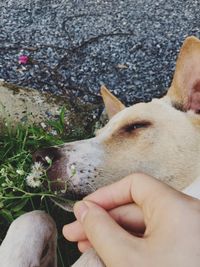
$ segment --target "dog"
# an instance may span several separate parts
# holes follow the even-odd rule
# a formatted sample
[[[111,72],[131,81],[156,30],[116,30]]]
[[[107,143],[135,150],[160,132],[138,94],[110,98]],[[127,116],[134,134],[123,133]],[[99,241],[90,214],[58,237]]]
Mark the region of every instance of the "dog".
[[[200,162],[198,157],[200,150],[200,53],[200,40],[194,37],[188,37],[184,42],[177,59],[176,67],[172,83],[166,95],[159,99],[154,99],[150,102],[146,103],[139,103],[127,108],[112,94],[103,86],[101,92],[109,119],[108,123],[101,129],[97,131],[96,136],[90,139],[68,143],[58,147],[53,147],[37,151],[34,156],[36,161],[44,162],[47,156],[52,159],[52,165],[48,172],[48,177],[53,182],[52,190],[59,191],[63,191],[67,187],[66,198],[72,197],[76,199],[80,199],[101,187],[114,182],[132,173],[141,172],[151,175],[167,184],[196,198],[200,198]],[[99,258],[95,251],[91,249],[82,255],[72,267],[103,267],[104,265]],[[7,241],[7,255],[12,247],[9,238],[6,237],[2,245],[3,247]],[[5,264],[1,267],[11,267],[15,265]],[[27,267],[31,265],[16,265],[14,266]],[[2,259],[1,254],[2,248],[0,248],[0,259]],[[42,251],[38,260],[40,263]],[[56,234],[54,232],[54,244]],[[53,259],[57,256],[52,255]],[[40,228],[38,225],[38,233]],[[38,266],[44,266],[40,264]]]

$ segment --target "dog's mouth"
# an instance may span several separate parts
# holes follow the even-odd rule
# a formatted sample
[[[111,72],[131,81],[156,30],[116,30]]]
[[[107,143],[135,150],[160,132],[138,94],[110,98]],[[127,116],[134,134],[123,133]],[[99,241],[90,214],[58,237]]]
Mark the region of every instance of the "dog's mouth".
[[[78,192],[74,190],[69,188],[69,186],[67,182],[68,178],[62,173],[62,177],[59,170],[62,169],[57,167],[54,162],[51,168],[49,168],[47,172],[47,176],[50,181],[50,183],[51,191],[55,194],[55,198],[52,198],[52,199],[56,205],[57,205],[63,209],[71,212],[73,211],[73,207],[76,202],[83,199],[87,194],[83,193],[79,191]],[[61,163],[57,164],[60,165],[60,164]]]
[[[87,197],[87,194],[79,193],[66,192],[63,194],[60,195],[65,199],[68,199],[75,202],[78,201],[82,200],[86,195]]]
[[[58,206],[64,210],[68,211],[69,212],[73,212],[73,207],[76,202],[83,199],[87,194],[76,194],[68,192],[64,193],[60,192],[57,196],[51,198],[52,201]]]

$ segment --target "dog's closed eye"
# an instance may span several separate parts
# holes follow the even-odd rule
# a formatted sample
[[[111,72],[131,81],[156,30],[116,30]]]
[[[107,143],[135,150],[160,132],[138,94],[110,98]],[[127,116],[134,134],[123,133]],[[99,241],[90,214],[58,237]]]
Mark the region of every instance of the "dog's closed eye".
[[[135,122],[124,125],[120,130],[120,133],[131,133],[137,130],[138,129],[146,128],[150,126],[151,126],[151,122],[147,121],[138,121],[140,122]]]

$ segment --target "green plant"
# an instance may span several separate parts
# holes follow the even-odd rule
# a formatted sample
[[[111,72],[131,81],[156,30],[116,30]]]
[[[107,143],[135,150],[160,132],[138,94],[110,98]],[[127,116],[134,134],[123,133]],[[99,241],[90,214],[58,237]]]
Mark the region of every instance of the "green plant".
[[[49,189],[36,184],[32,186],[27,181],[28,176],[31,171],[32,159],[32,152],[43,146],[48,146],[61,144],[62,141],[47,133],[42,129],[35,126],[28,126],[18,125],[16,129],[11,128],[10,126],[6,126],[0,139],[0,209],[0,215],[10,222],[21,214],[28,201],[31,201],[35,197],[41,197],[41,199],[47,196],[51,196],[54,194]],[[43,180],[45,179],[45,171],[41,177],[41,185]]]
[[[71,135],[65,135],[65,125],[64,121],[65,113],[65,109],[62,107],[58,120],[46,122],[43,124],[43,128],[33,125],[26,126],[25,124],[19,124],[14,128],[6,123],[4,128],[0,135],[0,244],[3,239],[6,231],[12,221],[23,213],[36,209],[42,209],[51,214],[54,210],[54,206],[49,199],[51,197],[63,200],[59,195],[55,195],[51,190],[49,182],[47,178],[45,169],[42,168],[41,164],[37,164],[33,165],[32,158],[32,153],[39,148],[47,147],[55,145],[61,145],[65,141],[74,139],[74,133]],[[60,266],[64,266],[62,257],[60,257]],[[43,181],[46,181],[45,186],[43,186]],[[49,160],[49,165],[51,165],[50,159],[46,159]]]

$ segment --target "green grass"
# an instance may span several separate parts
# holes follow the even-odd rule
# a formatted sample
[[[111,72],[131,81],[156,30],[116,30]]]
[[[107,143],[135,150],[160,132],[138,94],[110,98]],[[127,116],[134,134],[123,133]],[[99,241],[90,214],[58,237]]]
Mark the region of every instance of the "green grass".
[[[26,178],[30,174],[32,163],[32,153],[40,148],[63,144],[64,142],[71,141],[78,139],[82,139],[86,137],[83,132],[77,132],[75,131],[71,134],[65,136],[65,128],[64,121],[65,111],[63,107],[60,113],[60,116],[58,120],[45,122],[47,126],[45,129],[33,125],[27,126],[22,124],[18,125],[14,128],[5,123],[5,127],[0,136],[0,243],[1,243],[11,222],[20,215],[26,212],[37,209],[45,210],[47,212],[55,219],[58,227],[58,230],[61,234],[61,229],[64,224],[73,220],[73,216],[68,215],[53,204],[49,198],[55,195],[51,192],[50,187],[41,186],[37,188],[32,188],[27,185]],[[71,262],[67,254],[71,253],[72,257],[77,257],[74,254],[75,248],[62,240],[64,239],[59,234],[59,249],[58,253],[59,267],[70,266]],[[46,179],[45,172],[42,179]],[[66,248],[70,252],[66,253]],[[57,134],[55,135],[55,130]]]

